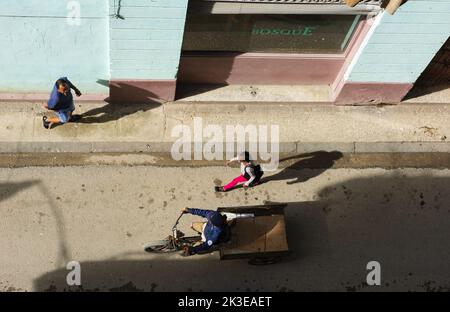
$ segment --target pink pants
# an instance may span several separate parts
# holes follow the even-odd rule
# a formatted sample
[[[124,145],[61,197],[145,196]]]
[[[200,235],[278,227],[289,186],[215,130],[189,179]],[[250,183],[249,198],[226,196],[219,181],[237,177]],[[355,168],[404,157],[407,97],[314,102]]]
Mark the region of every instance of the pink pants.
[[[237,185],[238,184],[243,183],[247,181],[249,181],[242,175],[240,175],[232,180],[231,182],[224,186],[223,187],[224,190],[227,191],[230,189],[231,189]]]

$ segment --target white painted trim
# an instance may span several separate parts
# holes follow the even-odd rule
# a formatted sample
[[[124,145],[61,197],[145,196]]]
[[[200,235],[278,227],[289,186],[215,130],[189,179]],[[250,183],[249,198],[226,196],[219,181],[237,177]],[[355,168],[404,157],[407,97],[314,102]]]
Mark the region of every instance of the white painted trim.
[[[209,14],[304,14],[337,15],[371,15],[380,11],[380,5],[358,5],[354,7],[350,7],[346,5],[338,4],[329,4],[325,5],[321,4],[278,3],[246,3],[224,2],[193,2],[189,5],[197,11]]]
[[[372,24],[369,31],[365,37],[358,50],[353,58],[344,75],[344,82],[348,81],[348,79],[355,66],[359,60],[359,59],[361,55],[374,33],[381,21],[385,13],[383,10],[382,12],[374,17],[367,20],[367,23],[371,23]]]

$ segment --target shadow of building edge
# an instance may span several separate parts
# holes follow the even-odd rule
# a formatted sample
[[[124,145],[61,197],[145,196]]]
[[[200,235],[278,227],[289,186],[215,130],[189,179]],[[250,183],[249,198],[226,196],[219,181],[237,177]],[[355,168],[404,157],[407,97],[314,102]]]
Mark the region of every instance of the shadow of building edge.
[[[230,79],[236,59],[243,52],[217,51],[204,51],[186,50],[182,49],[179,64],[175,100],[182,100],[187,97],[194,96],[226,86],[230,83]],[[193,2],[189,2],[184,32],[183,47],[186,40],[188,41],[190,20],[195,18],[195,13],[198,12],[198,7],[195,6]]]
[[[158,103],[160,104],[165,101],[160,97],[162,96],[150,91],[145,87],[150,83],[145,81],[141,82],[137,82],[133,84],[129,82],[112,81],[109,83],[110,93],[110,97],[104,100],[110,103],[144,104],[153,104]]]
[[[41,183],[41,180],[27,180],[29,181],[20,182],[0,183],[0,202],[1,202],[12,196],[16,193],[20,192],[23,190],[38,184]]]
[[[96,83],[110,87],[110,96],[103,100],[107,103],[104,106],[95,108],[85,112],[81,116],[83,117],[74,122],[88,124],[103,123],[117,120],[136,113],[140,111],[144,112],[161,106],[164,100],[159,99],[158,95],[147,90],[144,85],[141,87],[125,82],[113,82],[99,79]],[[147,82],[143,82],[145,85]]]
[[[450,88],[450,70],[448,70],[448,61],[450,58],[450,35],[421,74],[412,87],[402,100],[402,101],[406,101],[433,93],[442,91]]]
[[[125,281],[123,286],[116,282],[102,289],[96,286],[87,288],[80,286],[68,286],[66,282],[66,277],[69,271],[63,268],[47,273],[37,278],[34,282],[34,287],[33,291],[100,291],[104,290],[115,291],[144,291],[136,286],[137,282],[133,280],[126,282],[131,279],[123,276],[125,275],[135,276],[137,272],[141,272],[141,277],[145,279],[151,280],[151,276],[156,272],[149,273],[149,267],[154,267],[165,266],[166,261],[182,264],[184,272],[194,273],[205,269],[211,273],[217,273],[221,271],[223,265],[219,262],[225,262],[229,265],[238,265],[244,267],[248,267],[247,259],[226,260],[220,261],[218,251],[195,256],[199,259],[186,259],[180,255],[175,259],[169,255],[155,255],[152,259],[146,260],[121,260],[116,257],[112,257],[103,261],[85,261],[80,263],[82,279],[89,280],[88,284],[95,284],[105,279],[101,276],[114,275]],[[291,245],[295,246],[290,255],[282,259],[281,262],[267,266],[251,266],[258,270],[265,270],[296,261],[304,256],[307,252],[303,250],[299,243],[298,231],[294,236],[292,230],[298,227],[287,216],[305,208],[321,213],[317,206],[318,202],[288,202],[284,203],[276,202],[264,202],[264,204],[286,204],[285,212],[287,217],[286,224],[287,239],[291,249]],[[149,254],[139,250],[135,252],[123,254],[118,256],[135,256],[139,255],[144,256]],[[319,229],[322,233],[322,237],[327,238],[325,221],[320,223]],[[167,275],[175,274],[179,280],[181,275],[171,272]],[[168,276],[168,280],[172,280],[176,276]],[[165,275],[157,269],[158,274]],[[314,219],[321,218],[318,214]],[[327,246],[326,241],[322,246]],[[169,260],[166,256],[173,258]],[[186,279],[190,278],[188,273]],[[302,222],[310,222],[306,220]]]
[[[111,80],[97,79],[97,83],[105,87],[109,88],[109,96],[103,100],[108,103],[113,103],[126,105],[127,104],[147,104],[162,103],[168,101],[162,97],[154,92],[149,91],[149,84],[153,84],[157,82],[142,80],[144,81],[129,81]]]
[[[408,177],[383,177],[357,178],[322,188],[318,193],[320,200],[309,202],[285,202],[288,206],[286,210],[287,221],[288,241],[293,254],[286,263],[300,261],[311,253],[317,253],[317,248],[324,248],[328,243],[329,236],[327,224],[324,219],[329,212],[326,207],[331,203],[340,206],[348,206],[348,196],[357,196],[359,200],[353,205],[359,205],[375,201],[381,194],[383,188],[386,190],[390,189],[390,185],[397,185],[396,179],[401,179],[411,192],[418,192],[417,189],[432,185],[434,190],[436,186],[442,186],[450,184],[449,178],[443,177],[422,176]],[[213,259],[210,254],[194,260],[181,258],[176,260],[159,257],[147,260],[120,260],[88,261],[81,264],[85,280],[87,275],[95,285],[108,283],[107,277],[113,275],[120,278],[121,282],[131,280],[127,285],[141,284],[150,281],[175,279],[187,287],[193,273],[205,270],[211,274],[223,272],[223,267],[228,267],[232,264],[219,264],[218,259]],[[92,289],[68,287],[65,283],[68,270],[60,269],[42,275],[36,278],[33,285],[35,291],[56,291],[69,290],[78,291],[99,290],[97,286]],[[373,234],[378,240],[380,235],[388,235],[389,246],[377,245],[386,249],[389,255],[393,251],[392,256],[399,255],[397,244],[402,244],[402,240],[392,244],[393,237],[382,228],[376,228],[370,229],[378,232]],[[388,202],[383,204],[383,209],[375,212],[379,221],[386,222],[385,211],[391,209]],[[173,263],[182,263],[183,274],[171,272],[169,266]],[[282,268],[284,262],[274,265],[264,267],[264,272],[276,272]],[[105,288],[114,291],[127,291],[117,285],[118,281],[114,280]],[[240,260],[229,260],[224,262],[233,263],[233,266],[248,266]],[[438,248],[431,249],[431,257],[441,252],[442,246],[438,244]],[[293,224],[300,220],[305,228],[300,235],[292,232],[302,228],[301,224]],[[416,229],[420,227],[410,221],[407,225],[409,229]],[[396,215],[397,222],[403,222],[403,215]],[[413,233],[409,232],[405,235],[421,236],[421,232]],[[169,272],[160,271],[158,267],[166,267]],[[308,240],[320,238],[312,245]],[[321,228],[317,230],[317,222],[321,222]],[[328,250],[324,250],[321,257],[326,256]],[[413,245],[416,250],[420,251],[420,246]],[[370,223],[377,222],[373,220],[365,220]],[[313,235],[306,231],[316,231]],[[339,192],[343,186],[344,194]],[[349,195],[348,190],[352,191],[353,195]],[[404,232],[399,238],[404,238]],[[141,290],[136,287],[133,291]],[[273,204],[279,202],[267,202]],[[359,250],[351,250],[357,253]],[[413,253],[408,257],[414,257]],[[316,221],[312,225],[311,221]]]
[[[59,253],[56,262],[57,265],[61,265],[70,258],[70,253],[68,245],[64,228],[65,223],[63,215],[58,206],[47,187],[43,184],[42,180],[29,180],[24,182],[12,183],[0,183],[0,202],[1,202],[21,191],[34,186],[38,187],[42,195],[47,199],[47,203],[54,218],[57,230],[58,236]]]
[[[235,59],[243,53],[217,53],[214,55],[204,55],[204,53],[183,53],[180,58],[179,74],[178,75],[175,100],[179,100],[211,91],[222,88],[230,84],[229,78],[232,72],[235,61]]]

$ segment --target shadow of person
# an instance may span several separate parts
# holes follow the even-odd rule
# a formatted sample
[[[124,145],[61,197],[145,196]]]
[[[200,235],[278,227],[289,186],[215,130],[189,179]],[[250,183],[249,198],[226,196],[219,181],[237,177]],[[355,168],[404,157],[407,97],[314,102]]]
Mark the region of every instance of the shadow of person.
[[[288,166],[278,173],[271,176],[263,177],[260,182],[265,183],[270,181],[289,180],[293,181],[287,181],[287,184],[292,184],[309,181],[308,180],[321,174],[328,169],[333,167],[335,161],[343,157],[342,153],[338,151],[327,152],[325,151],[317,151],[315,152],[302,154],[291,157],[280,159],[280,162],[291,161],[298,158],[302,158],[302,159]],[[315,170],[310,170],[306,171],[302,169],[317,169]]]
[[[144,112],[162,105],[162,101],[158,99],[158,96],[149,91],[126,83],[119,82],[109,83],[110,91],[110,96],[104,100],[108,103],[101,107],[95,108],[85,112],[81,115],[76,116],[75,123],[104,123],[121,119],[122,118],[136,113],[140,111]]]

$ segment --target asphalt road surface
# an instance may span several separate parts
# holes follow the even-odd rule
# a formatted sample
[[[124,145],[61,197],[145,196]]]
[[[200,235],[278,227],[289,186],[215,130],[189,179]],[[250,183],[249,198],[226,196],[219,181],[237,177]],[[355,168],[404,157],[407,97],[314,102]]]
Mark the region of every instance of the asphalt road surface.
[[[248,190],[241,189],[223,194],[213,193],[213,186],[229,180],[239,174],[238,168],[212,167],[105,166],[77,166],[69,167],[0,168],[0,246],[0,291],[59,291],[66,290],[139,291],[446,291],[450,291],[450,169],[394,169],[372,168],[309,169],[304,166],[285,168],[277,172],[267,173],[264,184]],[[153,255],[143,252],[143,243],[166,237],[181,208],[185,206],[214,209],[221,206],[243,206],[267,203],[280,202],[289,204],[286,209],[288,240],[292,254],[281,262],[270,266],[249,266],[245,260],[219,261],[217,253],[186,258],[179,255]],[[81,264],[81,287],[66,285],[67,265],[72,260]],[[381,266],[381,286],[367,286],[367,264],[377,260]],[[200,219],[189,215],[181,221],[181,228],[189,234],[189,222]]]

